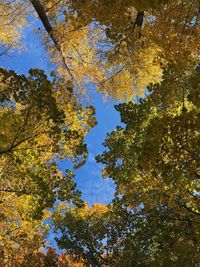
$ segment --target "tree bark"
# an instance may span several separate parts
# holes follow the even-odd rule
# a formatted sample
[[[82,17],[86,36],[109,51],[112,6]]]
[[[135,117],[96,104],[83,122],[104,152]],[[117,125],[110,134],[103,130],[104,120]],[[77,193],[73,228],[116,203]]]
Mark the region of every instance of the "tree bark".
[[[50,23],[45,11],[44,7],[42,5],[39,0],[30,0],[31,3],[39,17],[45,29],[52,39],[55,45],[56,43],[57,45],[57,42],[53,34],[53,29],[51,23]]]
[[[74,79],[74,78],[66,62],[66,60],[62,50],[56,36],[55,35],[53,31],[53,28],[48,18],[45,10],[43,6],[40,1],[41,0],[30,0],[30,1],[42,23],[46,31],[52,40],[56,48],[60,55],[63,62],[63,63],[72,79],[73,81]]]
[[[143,24],[144,16],[144,11],[141,11],[137,13],[137,16],[135,22],[136,25],[141,28]]]

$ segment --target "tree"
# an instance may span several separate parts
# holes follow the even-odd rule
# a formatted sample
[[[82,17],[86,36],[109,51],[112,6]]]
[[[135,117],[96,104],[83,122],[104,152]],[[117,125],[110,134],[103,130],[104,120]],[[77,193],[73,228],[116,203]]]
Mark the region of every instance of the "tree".
[[[61,231],[61,237],[57,240],[60,248],[66,249],[69,254],[76,255],[77,259],[81,257],[85,260],[86,266],[92,265],[93,266],[134,266],[139,267],[146,266],[148,267],[153,266],[157,267],[162,266],[175,266],[179,267],[184,266],[198,266],[199,260],[198,242],[199,234],[197,225],[193,224],[185,224],[185,221],[179,220],[174,218],[176,215],[173,210],[162,208],[155,210],[154,215],[138,211],[136,212],[132,209],[128,207],[121,200],[116,200],[113,204],[108,207],[96,204],[90,208],[89,207],[70,209],[72,208],[62,207],[62,214],[59,207],[53,216],[54,226]]]
[[[2,263],[2,266],[10,267],[12,266],[21,267],[25,267],[27,266],[32,267],[36,266],[45,267],[83,267],[84,265],[83,261],[76,261],[71,257],[65,253],[64,252],[59,255],[57,253],[56,249],[49,247],[47,250],[37,247],[38,244],[36,242],[32,242],[33,247],[30,246],[30,239],[27,245],[29,246],[24,246],[24,247],[20,245],[18,248],[17,253],[13,254],[10,250],[8,255],[7,260]]]
[[[148,86],[149,95],[135,103],[121,104],[115,107],[121,114],[122,123],[125,123],[125,127],[119,127],[108,136],[104,144],[107,149],[102,155],[98,157],[98,161],[105,164],[104,175],[112,178],[116,184],[116,195],[121,196],[122,205],[126,205],[135,213],[139,212],[139,216],[149,217],[156,224],[152,228],[162,229],[160,235],[162,239],[165,234],[166,220],[170,220],[169,229],[173,225],[174,229],[177,228],[177,234],[179,237],[175,242],[177,248],[183,249],[182,244],[179,248],[179,243],[182,239],[188,246],[191,241],[196,257],[198,254],[199,246],[197,241],[199,238],[200,213],[199,206],[200,202],[199,193],[199,157],[200,153],[199,148],[199,96],[197,92],[199,91],[199,66],[195,67],[193,71],[180,74],[180,70],[176,69],[176,64],[165,70],[164,79],[161,84]],[[193,266],[199,263],[199,257],[196,263],[193,256],[187,264]],[[186,229],[191,232],[192,239],[185,241],[185,231],[190,235]],[[179,77],[175,82],[175,89],[172,81],[175,77]],[[174,233],[173,239],[177,238]],[[161,240],[157,243],[161,245]],[[177,258],[178,264],[180,256]],[[176,225],[180,225],[180,229]]]
[[[40,219],[35,219],[32,214],[34,210],[34,200],[29,196],[25,195],[18,196],[15,194],[4,194],[3,196],[1,192],[0,213],[0,265],[8,267],[14,266],[28,266],[22,264],[26,258],[29,258],[31,262],[31,255],[34,255],[39,252],[39,249],[45,246],[45,240],[43,234],[48,230],[43,227],[44,220],[45,222],[46,215],[40,216]],[[28,265],[29,266],[37,266],[37,259],[34,265]]]
[[[63,253],[59,256],[58,263],[58,267],[82,267],[87,266],[84,263],[84,261],[80,259],[79,261],[75,260],[75,257],[70,256],[68,255],[64,252],[61,252]]]
[[[58,244],[61,248],[66,250],[67,254],[74,256],[78,261],[82,258],[85,262],[87,266],[101,266],[104,262],[104,249],[103,240],[105,237],[105,232],[106,228],[104,224],[104,216],[108,211],[108,207],[97,203],[92,206],[90,209],[86,203],[83,207],[79,208],[74,208],[67,205],[62,204],[57,206],[54,213],[52,217],[53,221],[52,225],[55,231],[60,230],[62,234],[61,238],[56,238]]]
[[[0,97],[1,101],[0,116],[1,117],[0,152],[1,179],[0,186],[1,207],[0,220],[1,247],[3,255],[12,254],[17,255],[19,250],[25,248],[27,241],[32,247],[32,242],[37,248],[35,239],[39,234],[40,228],[42,223],[45,219],[45,209],[53,207],[55,201],[64,201],[71,202],[76,205],[81,205],[80,192],[76,190],[76,185],[73,180],[73,173],[68,169],[64,175],[59,169],[57,165],[58,161],[64,158],[71,159],[75,168],[77,168],[83,164],[87,155],[87,149],[83,139],[91,127],[95,126],[94,111],[92,107],[82,107],[77,101],[69,82],[65,82],[62,78],[57,78],[55,75],[50,83],[43,71],[39,70],[30,70],[28,77],[18,75],[14,72],[1,69],[1,85]],[[40,244],[45,242],[39,239]]]
[[[143,203],[146,210],[150,210],[159,203],[164,205],[167,203],[170,207],[174,207],[183,216],[190,214],[196,217],[200,216],[198,191],[199,193],[199,122],[199,109],[198,105],[199,99],[195,92],[199,90],[199,66],[186,77],[185,72],[176,82],[176,92],[171,84],[171,80],[174,79],[174,71],[173,67],[166,70],[165,75],[165,80],[159,85],[149,87],[150,95],[136,103],[120,104],[116,108],[121,114],[122,121],[126,124],[125,128],[119,127],[108,136],[104,144],[108,149],[97,159],[106,165],[103,175],[112,177],[115,181],[117,185],[117,192],[125,197],[133,206],[137,206]]]
[[[131,99],[135,94],[142,93],[143,89],[151,83],[156,83],[162,80],[163,67],[170,63],[175,62],[181,68],[189,63],[191,57],[197,58],[198,54],[198,33],[199,15],[200,7],[198,1],[185,1],[180,3],[180,1],[141,1],[117,1],[92,1],[72,1],[67,17],[73,18],[74,13],[77,13],[78,20],[86,22],[91,25],[97,24],[96,28],[101,28],[102,35],[100,35],[98,42],[98,54],[102,55],[100,64],[104,71],[104,80],[100,82],[99,90],[115,98],[124,99]]]
[[[166,1],[130,1],[122,2],[117,0],[109,2],[101,1],[96,2],[86,1],[71,1],[67,6],[64,1],[59,1],[57,5],[53,5],[46,14],[52,24],[52,30],[59,45],[70,72],[70,76],[79,84],[85,75],[93,82],[97,82],[99,90],[115,98],[122,99],[128,99],[132,98],[134,94],[142,93],[143,89],[150,83],[156,83],[162,80],[163,67],[169,63],[176,62],[180,69],[190,63],[190,58],[197,58],[198,54],[198,39],[199,5],[199,1],[172,2]],[[54,57],[62,74],[67,72],[63,68],[59,58]],[[55,51],[50,43],[47,41],[47,47],[55,56]],[[63,20],[60,20],[60,16],[56,17],[56,11],[64,14]],[[95,72],[91,73],[91,64],[97,68]],[[84,73],[84,67],[87,72]],[[83,69],[83,73],[79,72]],[[59,24],[57,21],[59,17]]]
[[[18,75],[13,72],[1,71],[4,76],[3,81],[6,85],[4,89],[1,93],[2,106],[1,111],[1,139],[0,143],[1,165],[1,175],[3,183],[0,188],[1,192],[23,194],[40,195],[41,201],[45,202],[47,206],[53,204],[56,195],[60,198],[66,200],[69,193],[66,183],[73,191],[74,185],[71,179],[73,176],[69,171],[64,177],[57,167],[57,161],[64,158],[71,158],[76,167],[83,165],[87,152],[86,146],[83,142],[83,137],[95,123],[93,116],[94,110],[90,107],[82,108],[76,101],[76,97],[72,94],[71,89],[61,78],[54,78],[53,82],[48,81],[44,73],[38,70],[31,70],[28,78]]]
[[[29,11],[31,7],[35,10],[45,29],[39,29],[42,40],[50,54],[51,60],[56,63],[58,72],[73,81],[76,89],[83,90],[89,81],[98,85],[98,90],[113,98],[130,100],[134,95],[143,94],[145,88],[151,83],[155,84],[161,82],[164,68],[169,64],[176,63],[178,68],[184,69],[191,65],[191,60],[193,60],[195,66],[198,56],[199,44],[198,40],[199,30],[199,14],[200,9],[198,0],[180,2],[178,0],[173,2],[165,0],[161,1],[121,1],[117,0],[108,2],[106,1],[67,1],[63,0],[59,1],[31,0],[26,10]]]
[[[105,165],[103,172],[104,176],[112,178],[115,182],[116,188],[115,198],[110,206],[93,205],[90,209],[87,205],[81,208],[72,208],[65,206],[58,209],[53,216],[53,221],[56,229],[62,233],[61,238],[57,239],[59,247],[66,249],[69,254],[74,254],[85,259],[88,265],[97,266],[196,266],[200,263],[199,244],[200,223],[199,172],[199,141],[199,128],[200,124],[199,111],[199,65],[182,74],[175,64],[165,69],[163,82],[159,84],[148,86],[148,94],[145,98],[125,104],[119,104],[116,108],[121,114],[122,121],[126,127],[118,127],[107,136],[105,143],[106,151],[96,159]],[[176,81],[172,83],[173,77],[180,77]]]
[[[50,55],[52,61],[57,64],[57,71],[61,76],[53,75],[50,82],[41,70],[31,70],[28,77],[18,75],[12,71],[0,70],[1,118],[0,152],[1,178],[0,186],[1,200],[0,204],[1,264],[25,266],[37,264],[44,266],[52,265],[105,266],[198,266],[200,261],[199,251],[200,213],[199,207],[200,147],[199,130],[200,126],[199,113],[199,44],[198,40],[200,7],[198,0],[188,1],[137,1],[97,1],[31,0],[27,2],[19,1],[1,1],[0,6],[3,14],[0,35],[3,53],[11,46],[19,45],[20,29],[30,17],[29,9],[33,8],[44,27],[40,32],[42,40]],[[90,208],[80,200],[80,193],[76,189],[70,169],[64,174],[58,170],[57,161],[69,157],[77,168],[83,164],[87,155],[87,151],[83,138],[95,123],[93,108],[80,106],[73,91],[77,89],[82,90],[88,82],[98,84],[98,90],[109,96],[119,99],[132,99],[135,95],[147,93],[144,98],[125,104],[120,104],[116,108],[120,113],[125,127],[119,127],[108,136],[105,142],[106,150],[97,160],[105,165],[104,175],[112,178],[116,184],[116,194],[112,205],[106,206],[96,204]],[[70,202],[66,205],[60,202],[53,216],[53,222],[62,235],[58,242],[59,246],[68,252],[58,258],[54,250],[50,249],[47,253],[39,251],[44,244],[42,223],[46,218],[46,210],[53,207],[56,200]]]
[[[21,34],[21,29],[27,25],[27,18],[29,14],[28,9],[27,3],[23,2],[19,0],[14,1],[10,0],[1,0],[0,3],[0,15],[1,13],[0,22],[0,56],[7,54],[8,51],[15,48],[22,48],[22,44],[21,44],[20,40],[22,33]]]

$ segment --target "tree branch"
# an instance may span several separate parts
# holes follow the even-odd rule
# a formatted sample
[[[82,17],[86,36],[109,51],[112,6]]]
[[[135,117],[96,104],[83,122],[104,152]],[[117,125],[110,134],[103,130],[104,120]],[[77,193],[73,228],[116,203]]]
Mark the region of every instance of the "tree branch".
[[[53,31],[53,28],[48,18],[45,10],[43,6],[40,2],[39,0],[30,0],[31,3],[39,17],[46,31],[52,40],[55,46],[61,57],[63,64],[67,70],[73,81],[74,80],[75,80],[71,71],[66,62],[66,60],[60,45]]]

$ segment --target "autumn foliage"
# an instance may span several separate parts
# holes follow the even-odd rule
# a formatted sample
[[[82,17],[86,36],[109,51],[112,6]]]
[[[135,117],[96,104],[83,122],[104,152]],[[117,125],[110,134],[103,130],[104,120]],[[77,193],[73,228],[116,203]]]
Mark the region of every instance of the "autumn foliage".
[[[149,266],[196,267],[200,265],[200,93],[199,34],[200,4],[198,0],[173,1],[167,0],[98,0],[58,0],[0,0],[0,58],[2,62],[15,53],[22,53],[27,48],[24,39],[28,27],[33,28],[37,39],[41,41],[45,60],[49,61],[49,68],[54,69],[48,73],[40,69],[32,69],[25,75],[17,73],[4,67],[0,67],[0,247],[0,266],[5,267],[65,267],[98,267],[103,266],[118,267]],[[86,161],[88,153],[84,138],[96,124],[95,108],[86,103],[87,89],[91,85],[109,101],[113,99],[120,101],[114,108],[120,113],[122,125],[108,134],[104,142],[105,149],[95,160],[104,166],[102,176],[111,178],[116,185],[114,198],[109,205],[97,203],[90,206],[81,199],[81,192],[77,190],[72,168],[61,172],[59,162],[64,159],[70,160],[73,169],[80,168]],[[52,248],[48,242],[48,236],[54,232],[57,248]]]

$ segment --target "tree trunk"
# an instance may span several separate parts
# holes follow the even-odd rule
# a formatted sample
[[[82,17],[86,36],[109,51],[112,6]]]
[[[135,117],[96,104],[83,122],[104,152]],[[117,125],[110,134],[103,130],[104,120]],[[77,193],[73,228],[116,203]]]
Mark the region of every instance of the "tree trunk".
[[[31,3],[39,17],[46,31],[52,40],[54,44],[60,55],[63,62],[63,63],[72,79],[73,81],[74,79],[74,78],[66,62],[65,57],[58,41],[55,35],[54,36],[53,28],[48,18],[45,10],[43,6],[40,1],[41,0],[30,0]]]

